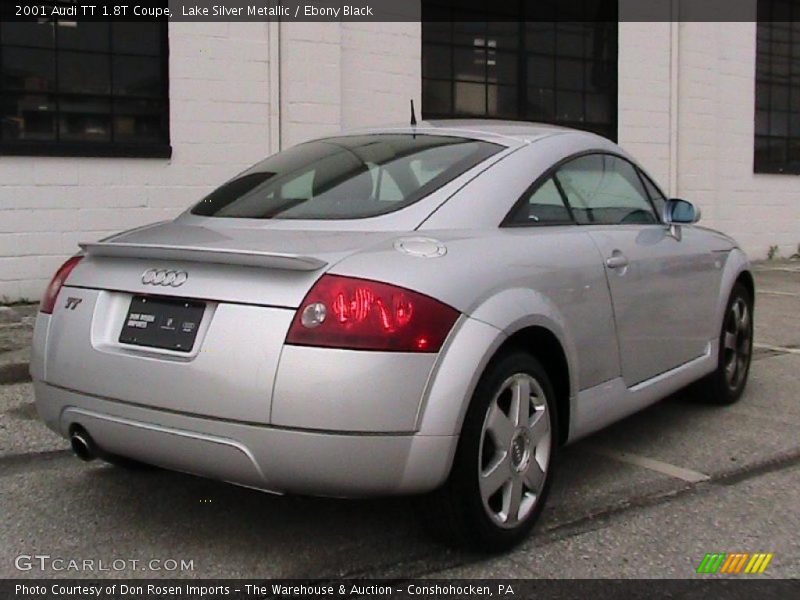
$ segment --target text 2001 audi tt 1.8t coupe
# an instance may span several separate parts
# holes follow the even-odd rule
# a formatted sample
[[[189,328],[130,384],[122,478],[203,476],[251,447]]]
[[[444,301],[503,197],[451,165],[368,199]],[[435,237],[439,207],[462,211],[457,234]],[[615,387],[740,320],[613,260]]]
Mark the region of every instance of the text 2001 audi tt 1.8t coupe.
[[[425,516],[452,539],[487,549],[507,548],[525,536],[543,507],[557,448],[618,420],[697,380],[708,400],[727,404],[738,400],[747,381],[752,345],[754,287],[746,256],[730,237],[695,225],[700,213],[687,201],[666,198],[651,178],[619,146],[590,133],[526,123],[451,121],[354,132],[303,143],[268,158],[218,188],[177,219],[135,229],[83,247],[58,270],[43,299],[36,324],[31,367],[39,413],[49,426],[69,439],[80,458],[137,461],[275,492],[351,497],[425,493]]]

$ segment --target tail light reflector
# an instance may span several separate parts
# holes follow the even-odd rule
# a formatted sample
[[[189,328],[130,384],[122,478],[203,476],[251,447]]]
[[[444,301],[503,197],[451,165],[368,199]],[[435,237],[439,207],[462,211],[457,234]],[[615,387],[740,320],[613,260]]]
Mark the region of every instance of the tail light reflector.
[[[459,315],[455,309],[425,295],[403,288],[375,281],[324,274],[309,292],[295,315],[286,340],[286,344],[348,349],[427,353],[438,352]]]
[[[48,314],[52,314],[59,293],[69,275],[84,256],[73,256],[59,267],[46,289],[40,304],[40,312]]]

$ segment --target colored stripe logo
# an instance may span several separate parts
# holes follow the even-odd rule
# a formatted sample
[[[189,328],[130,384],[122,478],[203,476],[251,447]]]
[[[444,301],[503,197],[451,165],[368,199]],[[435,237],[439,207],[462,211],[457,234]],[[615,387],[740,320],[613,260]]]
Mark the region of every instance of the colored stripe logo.
[[[738,574],[742,573],[749,574],[760,574],[764,572],[774,555],[773,553],[707,553],[695,571],[699,574]]]

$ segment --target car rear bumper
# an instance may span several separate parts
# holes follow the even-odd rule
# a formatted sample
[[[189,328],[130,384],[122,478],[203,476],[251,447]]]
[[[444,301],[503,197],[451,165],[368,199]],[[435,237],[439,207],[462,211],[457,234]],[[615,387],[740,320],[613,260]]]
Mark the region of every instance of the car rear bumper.
[[[147,407],[72,391],[35,380],[36,405],[40,415],[50,428],[66,437],[74,425],[83,426],[101,450],[171,469],[186,472],[278,493],[295,493],[342,497],[353,497],[419,493],[433,490],[446,480],[458,436],[412,434],[335,432],[298,429],[203,417]]]

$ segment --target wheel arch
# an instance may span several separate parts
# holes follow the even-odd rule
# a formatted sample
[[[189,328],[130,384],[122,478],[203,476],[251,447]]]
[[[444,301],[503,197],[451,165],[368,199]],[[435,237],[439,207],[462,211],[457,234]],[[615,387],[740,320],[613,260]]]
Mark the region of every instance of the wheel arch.
[[[566,353],[559,338],[548,328],[538,325],[532,325],[518,330],[508,337],[496,352],[492,360],[495,360],[507,352],[519,350],[529,353],[541,363],[551,381],[555,394],[555,406],[558,422],[558,445],[564,445],[569,437],[571,385],[569,364]]]

